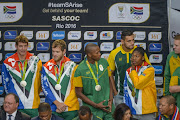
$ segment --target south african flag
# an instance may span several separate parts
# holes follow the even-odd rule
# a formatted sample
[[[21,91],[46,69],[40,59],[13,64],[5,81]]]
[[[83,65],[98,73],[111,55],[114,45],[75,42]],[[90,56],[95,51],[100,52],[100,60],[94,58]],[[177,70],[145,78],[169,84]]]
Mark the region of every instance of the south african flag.
[[[3,7],[4,9],[4,14],[16,14],[16,6],[5,6]]]
[[[133,14],[139,15],[143,15],[143,7],[134,7],[134,6],[130,8],[130,13]]]

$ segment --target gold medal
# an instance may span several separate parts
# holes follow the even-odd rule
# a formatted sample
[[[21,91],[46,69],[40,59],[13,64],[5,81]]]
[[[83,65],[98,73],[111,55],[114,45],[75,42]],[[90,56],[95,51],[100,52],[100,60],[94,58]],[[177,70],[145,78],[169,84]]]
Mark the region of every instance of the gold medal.
[[[132,95],[134,98],[136,93],[134,91],[134,89],[131,94],[132,94]]]

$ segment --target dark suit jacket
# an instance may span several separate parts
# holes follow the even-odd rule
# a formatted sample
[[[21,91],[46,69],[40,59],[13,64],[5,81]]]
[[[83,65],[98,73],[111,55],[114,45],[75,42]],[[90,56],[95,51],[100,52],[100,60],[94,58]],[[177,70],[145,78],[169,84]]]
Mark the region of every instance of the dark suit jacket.
[[[64,120],[64,119],[59,117],[59,116],[53,114],[52,113],[51,120]],[[38,117],[40,116],[38,116],[31,119],[32,120],[42,120]]]
[[[15,120],[31,120],[31,117],[28,115],[24,113],[17,111],[16,115]],[[6,120],[6,112],[3,110],[1,110],[0,113],[0,120]]]

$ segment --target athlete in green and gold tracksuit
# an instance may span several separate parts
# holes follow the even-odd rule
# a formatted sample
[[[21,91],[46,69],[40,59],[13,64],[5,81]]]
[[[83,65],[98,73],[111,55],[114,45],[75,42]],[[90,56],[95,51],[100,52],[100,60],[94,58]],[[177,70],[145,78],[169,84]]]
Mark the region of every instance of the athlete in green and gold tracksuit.
[[[100,51],[98,46],[94,44],[89,44],[86,46],[86,50],[87,58],[80,63],[77,68],[75,72],[74,79],[74,84],[77,96],[82,99],[83,103],[84,106],[88,106],[91,109],[92,113],[92,114],[101,119],[108,120],[112,120],[112,113],[114,109],[114,107],[112,107],[112,92],[109,80],[109,77],[111,74],[108,63],[105,59],[99,57],[101,57]],[[97,87],[99,84],[100,88]]]
[[[164,79],[164,94],[167,95],[171,94],[169,89],[170,86],[180,86],[180,55],[176,54],[174,51],[172,52],[168,55],[165,68]],[[177,103],[177,107],[180,108],[180,92],[174,92],[176,93],[172,93],[172,94],[175,98]]]

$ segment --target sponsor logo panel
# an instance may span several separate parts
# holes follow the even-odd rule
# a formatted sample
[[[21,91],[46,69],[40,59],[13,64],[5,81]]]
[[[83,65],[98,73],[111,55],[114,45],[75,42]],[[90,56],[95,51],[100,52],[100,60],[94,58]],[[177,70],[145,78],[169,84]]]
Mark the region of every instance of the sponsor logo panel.
[[[45,96],[44,98],[40,98],[40,103],[45,102]]]
[[[109,56],[109,53],[105,53],[101,55],[101,58],[105,58],[107,60]]]
[[[159,106],[160,101],[161,100],[157,98],[156,106]]]
[[[27,37],[29,41],[30,40],[33,38],[33,31],[21,31],[20,35],[23,35]]]
[[[86,31],[84,34],[84,40],[95,40],[97,37],[97,31]]]
[[[0,7],[1,12],[0,10],[1,15],[0,19],[0,23],[6,23],[15,22],[19,20],[19,18],[20,20],[23,14],[23,7],[22,2],[17,2],[19,3],[15,2],[1,2]]]
[[[162,85],[163,83],[163,77],[155,77],[155,84],[158,85]]]
[[[47,40],[49,37],[49,31],[37,31],[36,34],[36,40]]]
[[[65,38],[65,31],[53,31],[52,36],[52,40],[63,39]]]
[[[36,50],[39,51],[48,51],[50,47],[50,43],[48,42],[38,42],[36,45]]]
[[[144,31],[137,31],[133,32],[134,36],[134,40],[145,40],[146,36],[146,32]]]
[[[42,62],[46,62],[49,61],[50,57],[50,53],[40,53],[37,55],[41,60]]]
[[[115,3],[117,4],[113,4],[109,9],[108,13],[109,23],[140,23],[144,22],[148,20],[150,15],[150,4],[146,3],[139,4],[137,3]]]
[[[15,46],[15,42],[6,42],[4,46],[4,50],[7,51],[15,51],[16,50]]]
[[[162,33],[160,32],[150,32],[148,35],[148,40],[151,41],[160,41],[162,37]]]
[[[80,62],[82,59],[82,53],[71,53],[68,58],[73,61],[76,62]]]
[[[162,61],[162,54],[151,54],[149,57],[150,63],[161,63]]]
[[[162,43],[150,43],[149,46],[149,52],[161,52],[162,48]]]
[[[163,88],[156,88],[157,94],[158,98],[159,97],[163,96]]]
[[[26,50],[30,51],[33,50],[34,46],[34,42],[28,42],[28,49]]]
[[[144,48],[145,51],[146,49],[146,43],[140,43],[136,42],[135,45],[135,46]]]
[[[15,39],[17,35],[17,31],[15,30],[7,30],[9,31],[5,31],[4,34],[4,39],[7,40],[14,40]]]
[[[44,94],[42,90],[39,95],[42,96],[44,96]]]
[[[113,37],[113,31],[102,31],[100,34],[100,40],[111,40]]]
[[[80,42],[70,42],[68,45],[68,51],[80,51],[82,47],[82,43]]]
[[[0,105],[2,106],[4,101],[4,97],[0,97]]]
[[[101,43],[100,47],[100,51],[112,51],[114,48],[114,42],[104,42],[102,43]]]
[[[68,34],[68,40],[79,40],[81,37],[81,31],[69,31]]]
[[[163,70],[163,66],[161,65],[153,65],[153,66],[155,70],[155,74],[162,74]]]
[[[118,31],[116,34],[116,40],[121,40],[122,32],[123,31]]]

